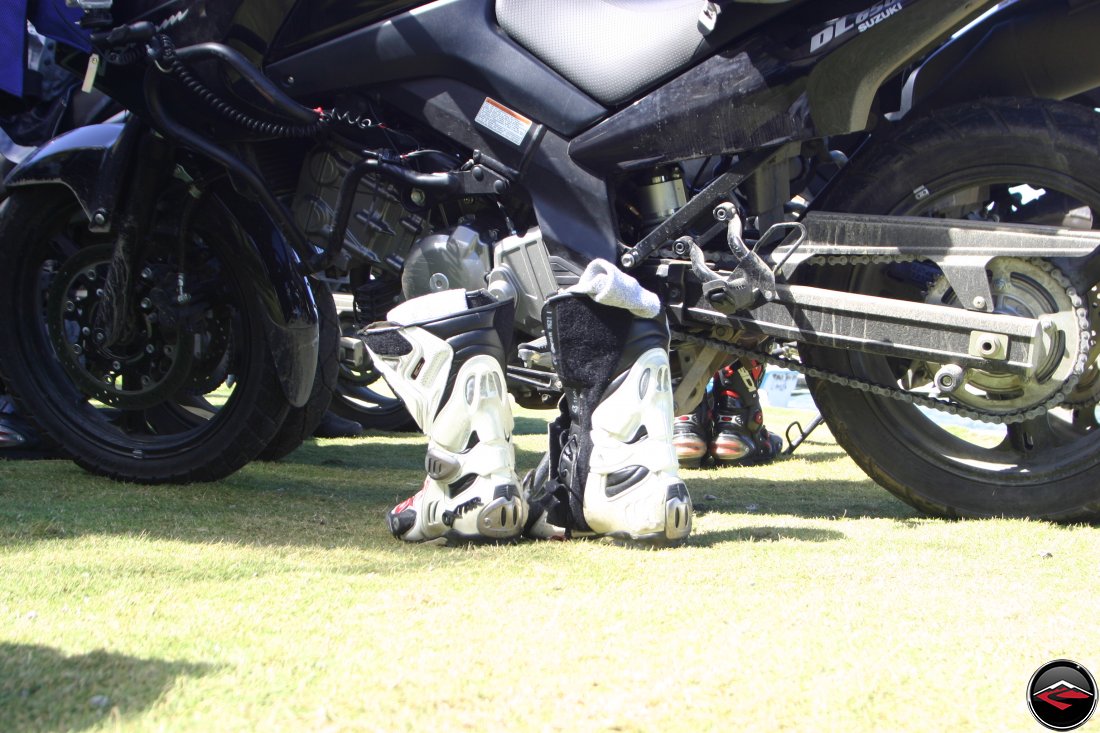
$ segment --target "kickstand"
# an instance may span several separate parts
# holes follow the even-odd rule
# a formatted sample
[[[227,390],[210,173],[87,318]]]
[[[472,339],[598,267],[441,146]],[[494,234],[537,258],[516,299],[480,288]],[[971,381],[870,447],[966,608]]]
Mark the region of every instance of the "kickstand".
[[[803,429],[801,423],[797,421],[790,424],[787,428],[785,433],[787,440],[788,446],[784,453],[790,455],[808,438],[810,434],[824,422],[824,418],[820,415],[816,416],[807,429]],[[797,430],[798,434],[796,438],[792,438],[792,432]]]

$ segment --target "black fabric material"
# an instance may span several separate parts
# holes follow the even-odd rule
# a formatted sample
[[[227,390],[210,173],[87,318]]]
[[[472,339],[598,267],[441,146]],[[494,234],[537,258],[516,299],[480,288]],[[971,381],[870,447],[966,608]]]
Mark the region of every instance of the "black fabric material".
[[[590,530],[583,516],[583,497],[593,447],[591,437],[593,411],[641,355],[652,348],[668,348],[669,331],[663,319],[637,319],[627,310],[598,304],[585,295],[561,294],[548,300],[543,312],[544,325],[554,367],[565,388],[559,417],[551,426],[551,480],[559,505],[549,519],[554,523],[571,529]]]
[[[590,529],[583,516],[583,498],[593,446],[591,436],[593,413],[604,397],[614,389],[634,363],[647,351],[654,348],[668,348],[669,332],[664,319],[640,319],[623,309],[601,305],[582,295],[565,293],[549,298],[543,311],[543,319],[554,368],[563,382],[564,396],[559,406],[561,415],[550,425],[550,466],[548,488],[560,502],[549,514],[550,521],[558,526],[585,531]]]
[[[592,414],[616,374],[634,317],[629,311],[597,304],[586,296],[564,294],[548,299],[543,312],[544,325],[554,367],[564,385],[563,418],[569,425],[560,438],[560,452],[555,471],[559,480],[558,497],[570,513],[564,527],[585,531],[591,530],[583,516],[583,497],[593,445],[591,440]]]
[[[412,352],[412,345],[400,334],[397,328],[364,332],[362,336],[363,340],[372,351],[382,356],[403,356]]]

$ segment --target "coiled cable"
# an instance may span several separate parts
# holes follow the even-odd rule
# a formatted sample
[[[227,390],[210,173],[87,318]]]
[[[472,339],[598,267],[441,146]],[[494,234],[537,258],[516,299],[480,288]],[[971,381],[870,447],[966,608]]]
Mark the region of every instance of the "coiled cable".
[[[177,56],[175,47],[170,38],[162,33],[155,37],[156,45],[155,61],[160,69],[175,76],[186,89],[195,95],[213,110],[227,120],[256,134],[267,137],[289,138],[314,137],[325,129],[327,117],[318,111],[316,122],[304,124],[292,124],[257,118],[227,102],[197,78]]]

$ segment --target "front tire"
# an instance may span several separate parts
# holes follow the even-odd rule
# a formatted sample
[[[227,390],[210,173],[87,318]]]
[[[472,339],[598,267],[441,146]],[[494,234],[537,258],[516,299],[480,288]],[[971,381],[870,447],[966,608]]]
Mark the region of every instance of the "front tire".
[[[161,207],[161,218],[152,229],[135,273],[132,332],[111,346],[101,332],[97,311],[105,306],[105,278],[114,246],[109,236],[90,234],[83,211],[67,190],[53,185],[13,190],[0,209],[0,369],[24,411],[85,470],[116,479],[146,483],[213,481],[229,475],[256,457],[284,422],[289,406],[278,380],[263,327],[259,296],[241,265],[242,258],[234,249],[248,245],[233,238],[225,208],[209,197],[196,209],[186,246],[181,246],[178,223],[171,220],[174,206]],[[186,275],[186,306],[174,297],[181,269]]]
[[[1024,517],[1083,522],[1100,518],[1100,439],[1096,411],[1100,382],[1096,377],[1097,288],[1094,275],[1082,278],[1082,262],[1058,263],[1077,279],[1077,291],[1088,298],[1094,345],[1089,365],[1074,394],[1076,403],[1019,424],[987,430],[984,425],[950,418],[895,400],[849,389],[822,380],[810,380],[811,393],[837,441],[870,477],[904,501],[928,514],[944,517]],[[814,205],[816,209],[857,213],[993,219],[999,221],[1093,228],[1100,224],[1100,115],[1076,105],[1030,100],[998,100],[956,107],[910,122],[857,157],[834,189]],[[914,285],[914,272],[882,265],[822,266],[812,283],[835,289],[916,299],[927,296],[927,287]],[[857,352],[804,347],[801,357],[813,366],[874,381],[911,385],[922,366]],[[1023,264],[1017,289],[1027,302],[1042,302],[1042,271]]]

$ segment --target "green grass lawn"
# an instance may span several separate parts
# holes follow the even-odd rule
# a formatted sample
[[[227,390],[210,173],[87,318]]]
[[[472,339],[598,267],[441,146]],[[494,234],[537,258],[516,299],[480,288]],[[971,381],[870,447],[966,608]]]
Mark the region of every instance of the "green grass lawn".
[[[123,485],[87,475],[67,462],[0,462],[0,731],[136,730],[165,731],[693,731],[724,730],[1038,731],[1025,703],[1027,680],[1040,663],[1069,656],[1100,674],[1100,529],[1017,521],[952,522],[924,519],[866,479],[821,430],[790,459],[765,467],[685,471],[699,514],[687,547],[645,552],[599,542],[539,543],[460,549],[401,545],[388,535],[383,510],[419,488],[424,442],[419,435],[385,435],[307,445],[280,463],[251,466],[221,483],[183,487]],[[522,470],[534,466],[544,443],[542,413],[521,412],[517,453]],[[769,410],[769,425],[782,426],[794,413]]]

